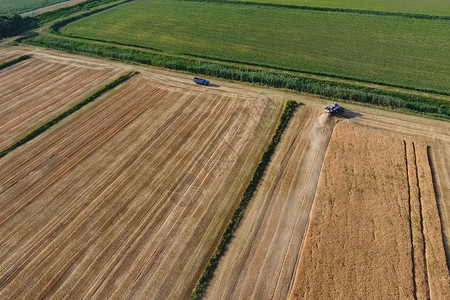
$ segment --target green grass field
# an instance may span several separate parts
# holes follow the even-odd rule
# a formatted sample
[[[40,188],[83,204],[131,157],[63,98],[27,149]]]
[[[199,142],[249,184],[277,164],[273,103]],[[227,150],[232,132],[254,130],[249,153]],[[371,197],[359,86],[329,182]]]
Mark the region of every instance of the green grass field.
[[[339,8],[384,11],[412,13],[438,15],[450,15],[450,1],[446,0],[235,0],[233,1],[269,3],[278,4],[282,4],[320,7]]]
[[[0,0],[0,15],[12,13],[22,13],[50,5],[66,1],[68,0]]]
[[[170,0],[160,0],[148,1],[143,0],[129,3],[77,21],[62,28],[61,32],[65,35],[138,45],[160,49],[166,52],[203,56],[246,63],[252,63],[303,71],[329,74],[370,81],[427,89],[432,89],[449,92],[450,64],[449,40],[450,32],[450,22],[379,16],[297,10],[292,9],[213,3],[183,2]]]

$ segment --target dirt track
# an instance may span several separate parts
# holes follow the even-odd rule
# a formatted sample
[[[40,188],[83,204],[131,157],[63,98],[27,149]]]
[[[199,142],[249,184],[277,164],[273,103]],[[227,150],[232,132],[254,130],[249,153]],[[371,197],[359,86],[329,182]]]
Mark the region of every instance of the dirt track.
[[[134,78],[110,92],[35,139],[0,160],[0,268],[0,298],[81,297],[105,299],[113,295],[117,297],[131,296],[135,298],[187,298],[212,252],[273,132],[282,107],[280,100],[267,103],[264,99],[250,93],[245,96],[219,93],[191,85],[174,89],[147,73]]]
[[[0,71],[0,151],[5,149],[27,133],[79,102],[105,84],[119,76],[120,70],[116,68],[92,64],[80,64],[44,59],[40,57],[34,57]],[[15,52],[10,53],[6,52],[6,56],[18,56]]]

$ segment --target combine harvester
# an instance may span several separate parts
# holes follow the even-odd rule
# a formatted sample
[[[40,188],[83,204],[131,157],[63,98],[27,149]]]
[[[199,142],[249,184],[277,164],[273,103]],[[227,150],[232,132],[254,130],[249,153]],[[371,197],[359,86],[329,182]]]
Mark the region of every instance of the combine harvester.
[[[203,85],[207,86],[209,85],[209,81],[208,80],[195,77],[193,80],[197,85]]]
[[[336,113],[341,109],[338,104],[337,102],[334,102],[332,103],[326,107],[325,106],[324,113],[329,113],[327,114],[331,116],[334,113]]]

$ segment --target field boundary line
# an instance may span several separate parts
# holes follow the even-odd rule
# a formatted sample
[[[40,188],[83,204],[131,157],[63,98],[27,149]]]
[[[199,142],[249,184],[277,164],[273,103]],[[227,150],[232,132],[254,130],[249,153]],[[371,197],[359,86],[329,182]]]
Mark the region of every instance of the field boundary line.
[[[32,57],[31,55],[22,55],[22,56],[12,59],[0,64],[0,70],[2,70],[8,67],[16,64],[23,61],[28,59]]]
[[[383,11],[363,9],[342,8],[322,7],[302,5],[286,4],[282,4],[259,2],[248,1],[218,0],[180,0],[178,1],[193,2],[205,2],[210,3],[231,4],[235,5],[258,6],[271,7],[288,9],[307,10],[317,11],[332,12],[367,15],[385,16],[394,17],[399,17],[417,19],[438,20],[450,21],[450,16],[444,15],[436,15],[401,12]]]
[[[287,127],[290,120],[300,103],[292,100],[286,100],[283,111],[279,121],[278,126],[273,136],[253,174],[252,178],[243,194],[241,202],[235,211],[212,256],[204,270],[191,294],[191,299],[201,299],[205,292],[214,273],[217,268],[221,258],[225,253],[227,249],[227,245],[232,241],[233,234],[237,229],[244,214],[246,208],[249,202],[252,198],[274,153],[284,131]]]
[[[108,91],[126,81],[139,72],[133,71],[122,75],[113,81],[99,89],[91,95],[80,102],[76,104],[72,107],[63,112],[59,115],[48,121],[39,127],[33,130],[8,148],[0,152],[0,159],[18,147],[24,144],[38,136],[67,117],[80,109],[89,103],[93,101]]]

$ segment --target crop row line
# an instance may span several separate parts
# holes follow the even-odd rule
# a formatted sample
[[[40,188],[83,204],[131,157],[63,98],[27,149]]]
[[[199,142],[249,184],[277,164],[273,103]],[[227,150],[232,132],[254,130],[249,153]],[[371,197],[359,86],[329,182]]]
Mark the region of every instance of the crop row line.
[[[25,40],[25,42],[32,45],[50,48],[78,54],[111,59],[131,63],[137,63],[184,71],[197,74],[252,83],[264,86],[289,89],[294,91],[307,93],[329,98],[338,99],[384,107],[405,112],[419,114],[446,119],[450,119],[450,101],[434,99],[421,96],[358,86],[344,83],[340,83],[306,77],[290,75],[267,70],[256,70],[248,68],[232,66],[213,62],[202,61],[147,52],[139,50],[114,46],[55,36],[40,36]]]
[[[228,245],[231,241],[234,233],[238,227],[248,204],[255,192],[274,153],[284,131],[285,130],[299,103],[292,100],[287,100],[285,103],[282,115],[275,133],[273,136],[271,141],[263,155],[255,171],[251,180],[244,193],[241,201],[238,207],[235,211],[223,235],[221,240],[217,246],[215,251],[205,268],[191,295],[191,299],[198,299],[202,297],[219,263],[220,259],[226,251]]]
[[[4,69],[8,67],[18,63],[20,62],[28,59],[32,57],[29,55],[24,55],[13,59],[12,59],[0,64],[0,70]]]
[[[419,14],[415,13],[399,12],[368,10],[359,9],[341,8],[322,7],[299,5],[260,2],[244,1],[222,0],[180,0],[178,1],[194,2],[198,2],[219,3],[223,4],[244,5],[250,5],[282,8],[293,9],[305,10],[322,11],[331,12],[348,13],[370,15],[390,16],[397,17],[401,17],[417,19],[440,20],[444,20],[446,21],[450,20],[450,16],[440,15]]]
[[[122,75],[113,81],[106,85],[101,88],[88,97],[67,110],[62,113],[26,135],[8,148],[0,152],[0,158],[1,158],[18,147],[33,139],[41,134],[67,117],[80,109],[89,103],[93,101],[108,91],[131,78],[133,76],[139,72],[134,71],[126,74]]]

